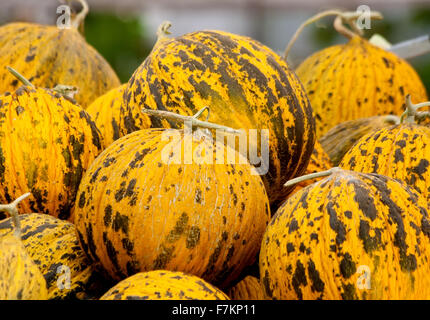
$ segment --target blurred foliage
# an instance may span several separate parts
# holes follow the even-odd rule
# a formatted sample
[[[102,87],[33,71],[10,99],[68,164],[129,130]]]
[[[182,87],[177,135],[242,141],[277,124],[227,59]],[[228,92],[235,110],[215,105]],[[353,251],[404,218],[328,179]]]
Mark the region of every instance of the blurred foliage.
[[[409,30],[406,35],[411,38],[421,36],[426,34],[430,34],[430,8],[413,8],[406,17],[400,18],[389,17],[385,16],[383,20],[372,22],[372,28],[369,30],[365,30],[364,37],[369,38],[374,34],[380,34],[390,42],[394,43],[410,39],[408,38],[401,38],[405,33],[405,24],[408,24]],[[324,48],[336,44],[345,42],[345,38],[334,30],[332,26],[333,18],[328,18],[323,20],[318,24],[312,28],[311,39],[318,48]],[[413,58],[408,61],[418,73],[423,82],[426,87],[429,97],[430,95],[430,53],[422,56]]]
[[[90,12],[85,21],[85,35],[87,42],[91,44],[110,64],[116,72],[122,83],[127,82],[137,67],[141,64],[152,49],[152,45],[147,44],[145,40],[145,30],[139,17],[130,16],[122,17],[113,13],[95,12]]]
[[[419,8],[421,9],[417,9],[413,10],[411,17],[411,22],[415,24],[425,26],[429,26],[430,24],[430,8]]]
[[[411,63],[417,71],[426,86],[428,94],[430,98],[430,54],[415,58],[410,61]],[[415,25],[423,30],[423,34],[427,34],[430,35],[430,8],[419,8],[421,9],[416,9],[412,11],[411,18],[411,24]]]
[[[337,43],[340,37],[338,33],[334,31],[332,27],[331,26],[331,19],[330,21],[327,19],[325,19],[320,21],[320,22],[315,24],[315,27],[312,28],[311,39],[315,44],[317,46],[323,48],[333,44]]]

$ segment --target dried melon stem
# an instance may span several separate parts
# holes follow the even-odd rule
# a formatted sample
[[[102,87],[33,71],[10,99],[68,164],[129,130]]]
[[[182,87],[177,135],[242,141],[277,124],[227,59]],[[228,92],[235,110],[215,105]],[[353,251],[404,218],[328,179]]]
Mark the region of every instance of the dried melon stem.
[[[169,35],[172,33],[169,30],[172,25],[173,24],[169,21],[164,21],[158,26],[156,34],[157,38],[157,39],[152,49],[153,52],[158,46],[158,45],[166,40],[170,39]]]
[[[188,125],[209,129],[216,129],[223,130],[228,133],[240,134],[240,131],[235,129],[206,121],[202,121],[197,119],[205,110],[208,110],[208,114],[207,119],[209,116],[209,107],[206,106],[200,110],[193,116],[186,116],[167,111],[149,109],[143,108],[141,111],[146,114],[160,118],[170,119],[176,121],[181,121]]]
[[[395,115],[386,115],[384,121],[384,122],[388,123],[399,124],[400,122],[400,117],[399,117]]]
[[[204,107],[197,112],[193,117],[193,118],[198,119],[201,115],[203,112],[207,110],[208,112],[207,111],[207,116],[205,121],[208,121],[210,113],[210,108],[207,106]]]
[[[51,90],[58,93],[63,96],[66,97],[73,99],[75,94],[77,94],[79,90],[79,88],[75,86],[71,86],[59,84],[52,89]],[[17,71],[8,65],[6,68],[20,81],[26,86],[28,86],[32,88],[36,87],[27,79]]]
[[[336,18],[333,25],[336,31],[348,38],[351,38],[356,35],[362,35],[362,30],[356,26],[355,22],[362,14],[362,12],[354,11],[343,11],[335,9],[324,11],[313,16],[301,24],[293,36],[285,49],[283,58],[286,60],[291,49],[293,45],[305,27],[325,17],[330,16],[336,16]],[[382,19],[382,13],[375,11],[371,11],[369,17],[372,19]],[[346,28],[345,23],[349,25],[353,31]]]
[[[19,239],[21,239],[21,226],[17,207],[20,202],[25,199],[31,195],[31,193],[25,193],[9,204],[0,204],[0,211],[5,211],[9,213],[12,218],[15,227],[14,230],[14,235]]]
[[[74,94],[75,96],[79,91],[78,87],[74,86],[73,86],[58,84],[52,90],[62,95],[63,96],[68,97],[72,99],[74,98]]]
[[[406,110],[403,112],[400,118],[400,122],[403,123],[415,123],[415,120],[417,116],[422,116],[422,115],[427,113],[423,112],[419,115],[418,110],[419,108],[424,107],[430,106],[430,101],[424,102],[418,104],[414,104],[412,103],[410,94],[408,94],[405,99]]]
[[[10,66],[6,66],[6,67],[8,70],[10,72],[20,81],[25,85],[30,87],[34,88],[34,85],[27,79],[17,71],[11,67]]]
[[[170,21],[163,21],[159,26],[156,33],[157,37],[157,42],[168,37],[171,33],[169,30],[172,25]]]
[[[89,7],[87,2],[84,0],[77,0],[81,5],[82,6],[82,10],[77,14],[71,22],[72,26],[76,29],[78,29],[84,21],[89,11]]]
[[[415,120],[422,121],[426,119],[430,118],[430,111],[421,111],[417,112],[417,113],[415,117]]]
[[[338,167],[333,167],[328,170],[309,174],[303,176],[297,177],[288,181],[284,184],[284,187],[288,187],[304,181],[314,179],[316,178],[328,176],[334,173],[341,171],[342,169]]]

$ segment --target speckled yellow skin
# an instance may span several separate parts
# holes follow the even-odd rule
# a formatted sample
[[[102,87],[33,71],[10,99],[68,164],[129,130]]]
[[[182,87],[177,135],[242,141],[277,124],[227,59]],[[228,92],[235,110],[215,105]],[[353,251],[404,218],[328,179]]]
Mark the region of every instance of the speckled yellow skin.
[[[108,146],[114,141],[124,135],[119,131],[120,113],[125,111],[122,106],[123,100],[123,94],[127,84],[125,84],[113,89],[96,99],[86,110],[88,112],[103,136],[105,145]]]
[[[289,198],[277,212],[267,228],[262,244],[260,258],[260,275],[267,296],[273,299],[399,299],[430,299],[430,283],[428,262],[430,258],[430,228],[428,203],[425,198],[404,183],[381,175],[359,173],[351,171],[342,170],[299,191]],[[368,266],[370,273],[370,290],[361,285],[366,283],[365,278],[357,272],[366,268],[361,266]]]
[[[373,117],[361,118],[343,122],[335,126],[322,136],[319,141],[325,152],[326,152],[334,166],[338,166],[344,156],[357,141],[364,136],[369,133],[395,124],[390,117],[384,116],[371,116]]]
[[[250,164],[197,164],[202,158],[196,157],[192,164],[176,164],[169,158],[167,163],[163,161],[162,154],[165,147],[170,157],[169,140],[163,139],[164,129],[147,129],[134,132],[115,141],[94,161],[81,183],[75,207],[76,224],[82,246],[89,256],[115,279],[123,279],[137,272],[157,269],[176,270],[196,275],[222,288],[239,275],[243,268],[253,263],[258,252],[263,233],[270,217],[270,212],[267,195],[260,176],[251,174]],[[193,142],[193,150],[208,150],[213,145],[206,140],[196,138]],[[173,143],[174,153],[183,145],[184,135]]]
[[[401,114],[404,110],[404,98],[407,94],[411,95],[413,102],[428,101],[425,88],[415,70],[404,60],[393,54],[371,44],[361,37],[355,36],[347,44],[331,46],[316,53],[307,58],[296,70],[298,76],[306,90],[315,116],[317,137],[318,139],[331,128],[344,121],[377,115],[392,114]]]
[[[120,282],[103,295],[99,300],[230,300],[227,295],[217,288],[198,277],[180,272],[176,271],[158,270],[145,272],[138,273]]]
[[[309,163],[304,174],[308,174],[318,172],[324,171],[330,169],[332,166],[331,162],[328,156],[318,141],[316,141]],[[313,179],[306,180],[296,184],[296,187],[293,192],[295,192],[323,178],[317,178]]]
[[[191,116],[205,106],[210,107],[210,121],[237,129],[269,129],[270,156],[269,172],[262,177],[271,203],[281,200],[293,189],[283,187],[284,182],[304,172],[312,152],[315,139],[315,126],[311,108],[305,92],[297,77],[281,57],[262,44],[250,38],[219,31],[200,31],[169,39],[163,39],[158,42],[151,53],[130,79],[124,94],[126,113],[121,126],[129,133],[137,129],[153,127],[175,127],[177,123],[161,120],[142,114],[141,109],[146,108],[164,110]]]
[[[29,23],[18,23],[5,24],[0,29],[0,94],[17,89],[21,84],[16,80],[5,67],[9,66],[17,70],[36,86],[52,88],[59,84],[75,86],[79,88],[79,93],[75,95],[75,99],[85,108],[95,99],[109,90],[120,85],[120,81],[114,71],[106,61],[94,48],[90,46],[75,28],[61,29],[54,26],[48,26]]]
[[[0,96],[0,203],[7,203],[27,192],[33,194],[21,203],[22,212],[37,212],[49,214],[64,219],[73,220],[72,211],[78,187],[83,174],[89,165],[102,150],[103,141],[98,130],[88,114],[80,107],[47,89],[38,89],[22,86],[13,93]]]
[[[76,296],[85,291],[91,284],[91,276],[94,271],[85,254],[79,245],[75,227],[72,223],[44,214],[31,213],[19,215],[22,231],[21,239],[23,244],[29,255],[35,263],[40,269],[46,281],[48,289],[48,299],[65,299],[76,298]],[[13,233],[13,227],[12,219],[9,218],[4,220],[0,221],[0,237],[5,237]],[[62,280],[61,276],[66,275],[65,270],[57,270],[62,264],[70,269],[70,288],[59,288],[56,282]]]
[[[46,282],[40,270],[27,253],[20,240],[13,235],[8,235],[0,238],[0,300],[46,300],[48,297]]]
[[[265,300],[264,291],[259,281],[259,279],[253,276],[246,276],[246,277],[229,290],[228,294],[231,300]]]
[[[405,182],[413,187],[430,201],[430,172],[429,168],[430,160],[430,128],[415,124],[407,124],[405,123],[376,131],[361,138],[345,155],[340,165],[343,168],[360,172],[382,174]]]

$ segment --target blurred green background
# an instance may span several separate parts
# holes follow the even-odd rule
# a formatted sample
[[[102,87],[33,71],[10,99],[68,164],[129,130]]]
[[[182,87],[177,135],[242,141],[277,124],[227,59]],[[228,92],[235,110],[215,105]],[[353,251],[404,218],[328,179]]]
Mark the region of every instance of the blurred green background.
[[[95,47],[111,65],[117,73],[122,83],[127,82],[134,71],[142,62],[151,50],[152,44],[145,41],[147,32],[142,24],[141,19],[131,16],[121,16],[106,12],[96,12],[88,15],[85,21],[84,33],[88,43]]]

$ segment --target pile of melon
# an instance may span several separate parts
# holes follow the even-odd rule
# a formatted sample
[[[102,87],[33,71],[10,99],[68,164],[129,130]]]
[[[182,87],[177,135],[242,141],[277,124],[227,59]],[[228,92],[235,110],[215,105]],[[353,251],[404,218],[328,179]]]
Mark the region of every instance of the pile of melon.
[[[16,22],[0,26],[0,204],[0,299],[93,299],[112,300],[135,299],[211,299],[257,300],[280,299],[430,299],[430,168],[430,130],[426,121],[427,93],[417,74],[407,62],[350,31],[343,33],[351,39],[345,44],[327,48],[306,59],[295,71],[275,52],[252,38],[214,30],[197,31],[176,37],[168,36],[169,23],[161,24],[154,49],[123,85],[109,65],[85,40],[78,27],[85,15],[77,14],[70,29]]]

